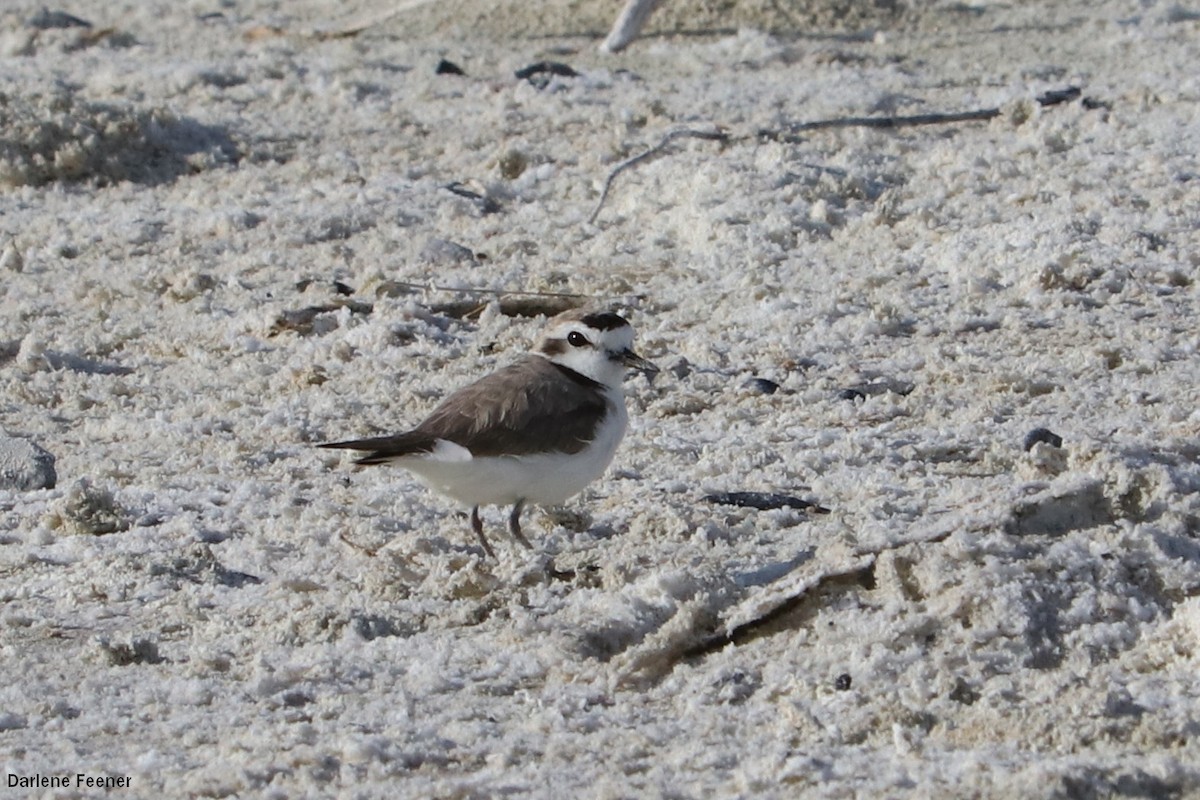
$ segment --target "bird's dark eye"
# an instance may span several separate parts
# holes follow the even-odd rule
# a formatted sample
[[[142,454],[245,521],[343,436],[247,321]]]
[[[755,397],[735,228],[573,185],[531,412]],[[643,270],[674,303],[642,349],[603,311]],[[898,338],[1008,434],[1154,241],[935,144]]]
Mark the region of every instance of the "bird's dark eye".
[[[581,347],[585,346],[589,343],[586,337],[577,331],[573,331],[568,334],[567,339],[568,343],[574,347]]]

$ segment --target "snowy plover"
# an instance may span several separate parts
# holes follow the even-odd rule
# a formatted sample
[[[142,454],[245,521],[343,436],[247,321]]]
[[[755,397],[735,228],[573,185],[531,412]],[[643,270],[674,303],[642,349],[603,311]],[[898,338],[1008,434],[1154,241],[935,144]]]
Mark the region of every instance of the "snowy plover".
[[[553,317],[536,348],[518,360],[451,394],[415,429],[395,435],[323,444],[319,446],[364,451],[368,454],[354,462],[363,465],[393,462],[413,472],[426,486],[471,507],[471,525],[488,556],[496,557],[483,532],[479,511],[480,505],[512,504],[508,531],[525,547],[532,547],[521,531],[520,518],[525,503],[560,504],[605,472],[625,431],[628,419],[621,382],[628,367],[653,377],[658,368],[632,351],[634,332],[628,321],[614,313],[591,313],[575,310]]]

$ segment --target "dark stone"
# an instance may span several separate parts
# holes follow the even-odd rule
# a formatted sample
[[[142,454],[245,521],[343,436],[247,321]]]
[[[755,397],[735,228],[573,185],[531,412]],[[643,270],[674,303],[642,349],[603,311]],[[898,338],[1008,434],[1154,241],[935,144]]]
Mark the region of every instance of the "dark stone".
[[[901,396],[908,396],[915,388],[915,383],[889,378],[885,378],[880,380],[848,387],[838,393],[838,399],[849,400],[865,400],[867,397],[881,395],[889,392]]]
[[[28,21],[28,25],[33,28],[41,30],[52,29],[63,29],[75,27],[92,28],[93,24],[63,11],[52,11],[44,7]]]
[[[540,61],[515,71],[515,77],[527,80],[537,75],[547,74],[565,77],[578,77],[579,73],[568,65],[560,62]]]
[[[707,502],[718,504],[752,508],[759,510],[770,510],[788,507],[800,510],[807,510],[811,513],[826,514],[829,510],[809,501],[793,496],[776,493],[756,492],[723,492],[705,495],[702,499]]]
[[[453,182],[443,187],[447,190],[461,197],[465,198],[474,202],[481,214],[486,215],[499,212],[503,208],[498,202],[491,198],[471,190],[460,182]]]
[[[1063,443],[1062,437],[1045,428],[1038,428],[1032,430],[1025,436],[1023,447],[1025,451],[1030,451],[1037,443],[1046,443],[1056,448],[1062,447]]]
[[[551,81],[553,77],[578,77],[579,73],[568,65],[559,62],[541,61],[518,70],[514,73],[517,78],[529,81],[534,86],[540,90],[545,88]]]
[[[743,385],[747,388],[760,394],[769,395],[773,395],[780,389],[780,385],[768,379],[755,377],[748,380]]]
[[[0,489],[15,491],[30,491],[53,488],[57,481],[55,466],[55,456],[28,439],[12,438],[0,434]]]

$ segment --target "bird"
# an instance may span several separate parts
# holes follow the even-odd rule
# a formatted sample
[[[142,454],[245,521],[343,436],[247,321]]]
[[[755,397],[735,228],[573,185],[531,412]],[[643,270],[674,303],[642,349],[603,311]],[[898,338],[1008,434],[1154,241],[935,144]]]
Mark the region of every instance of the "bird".
[[[471,527],[489,558],[497,558],[484,532],[479,510],[482,505],[511,505],[507,527],[513,539],[529,550],[532,546],[519,525],[526,504],[559,505],[605,473],[627,429],[628,417],[622,384],[629,369],[641,372],[651,382],[660,369],[633,350],[634,330],[627,320],[615,312],[572,309],[550,319],[534,349],[501,368],[450,394],[414,429],[391,435],[325,443],[318,447],[364,452],[355,465],[397,464],[430,488],[470,508]]]

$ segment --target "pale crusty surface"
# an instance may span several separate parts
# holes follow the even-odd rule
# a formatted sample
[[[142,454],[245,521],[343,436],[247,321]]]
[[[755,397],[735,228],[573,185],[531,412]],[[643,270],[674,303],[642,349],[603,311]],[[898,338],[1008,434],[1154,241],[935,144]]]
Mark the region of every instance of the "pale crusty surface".
[[[0,10],[0,345],[0,428],[55,455],[55,489],[0,493],[1,741],[10,775],[128,775],[131,796],[598,797],[1183,797],[1200,793],[1200,378],[1197,271],[1200,246],[1200,17],[1172,3],[665,3],[642,39],[617,57],[596,52],[619,2],[465,3],[78,2],[65,9],[93,27],[35,28],[43,3],[20,1]],[[528,349],[543,323],[500,310],[560,311],[560,295],[504,298],[430,287],[579,294],[627,314],[661,377],[629,379],[631,427],[611,470],[560,513],[525,515],[538,555],[503,541],[504,511],[484,512],[501,561],[484,560],[462,515],[396,469],[356,470],[315,443],[400,430],[417,423],[443,396]],[[850,127],[779,137],[790,122],[999,109],[991,121],[885,129]],[[712,505],[706,493],[767,490],[819,501],[830,515]],[[609,171],[676,131],[721,129],[727,143],[683,136],[616,178],[594,224],[589,223]],[[513,72],[547,59],[575,69],[538,87]],[[1082,98],[1042,108],[1034,98],[1072,85]],[[1064,440],[1023,445],[1037,427]],[[441,58],[468,75],[436,75]]]

